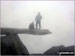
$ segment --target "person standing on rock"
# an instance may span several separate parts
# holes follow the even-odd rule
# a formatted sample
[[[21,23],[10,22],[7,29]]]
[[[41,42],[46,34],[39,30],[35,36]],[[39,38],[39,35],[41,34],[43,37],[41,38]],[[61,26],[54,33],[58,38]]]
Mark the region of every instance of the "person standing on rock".
[[[41,26],[41,21],[42,17],[39,11],[38,14],[35,19],[36,23],[36,29],[38,29],[38,26],[40,30]]]

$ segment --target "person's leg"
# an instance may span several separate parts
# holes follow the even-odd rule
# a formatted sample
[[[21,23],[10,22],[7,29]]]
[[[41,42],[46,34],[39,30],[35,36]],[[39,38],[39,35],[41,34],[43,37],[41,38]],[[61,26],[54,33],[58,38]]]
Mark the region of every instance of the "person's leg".
[[[41,22],[39,22],[39,29],[41,29]]]
[[[36,21],[36,30],[38,27],[38,23]]]

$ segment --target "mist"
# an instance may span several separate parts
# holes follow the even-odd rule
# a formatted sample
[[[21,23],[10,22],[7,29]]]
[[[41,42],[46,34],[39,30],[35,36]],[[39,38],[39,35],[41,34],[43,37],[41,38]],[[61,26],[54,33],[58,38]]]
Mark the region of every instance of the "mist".
[[[47,29],[52,32],[52,34],[44,35],[45,36],[41,35],[36,35],[22,34],[18,34],[20,38],[23,43],[27,48],[30,54],[35,53],[41,53],[45,52],[45,51],[53,46],[63,45],[66,46],[74,45],[74,1],[1,1],[1,27],[14,28],[22,28],[20,29],[24,28],[22,29],[27,28],[29,28],[29,24],[32,22],[36,23],[35,22],[35,18],[39,11],[41,13],[42,19],[42,28],[40,29]]]

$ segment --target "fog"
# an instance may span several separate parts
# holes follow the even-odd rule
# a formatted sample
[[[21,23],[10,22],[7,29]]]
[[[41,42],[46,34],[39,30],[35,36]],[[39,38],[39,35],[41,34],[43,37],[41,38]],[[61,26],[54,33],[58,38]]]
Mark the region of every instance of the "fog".
[[[20,38],[25,46],[26,46],[30,54],[35,53],[41,53],[45,52],[45,51],[53,46],[63,45],[66,46],[74,45],[74,1],[1,1],[1,27],[14,28],[28,28],[30,23],[33,21],[35,22],[35,18],[39,11],[41,13],[42,19],[42,28],[40,29],[47,29],[52,32],[52,34],[44,35],[39,35],[41,36],[37,35],[21,34],[17,34],[21,37]]]

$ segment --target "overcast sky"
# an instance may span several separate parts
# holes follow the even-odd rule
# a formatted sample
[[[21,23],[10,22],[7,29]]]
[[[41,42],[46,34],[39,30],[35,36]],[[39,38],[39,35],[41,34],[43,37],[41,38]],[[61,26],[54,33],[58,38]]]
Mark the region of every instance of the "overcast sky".
[[[42,29],[47,29],[51,31],[52,33],[53,34],[46,35],[42,36],[44,35],[38,36],[39,35],[34,36],[34,35],[23,34],[19,34],[20,38],[24,44],[27,48],[30,54],[31,53],[41,53],[45,52],[45,51],[53,46],[63,45],[67,46],[74,45],[74,2],[72,1],[1,1],[1,27],[5,27],[16,28],[28,28],[28,26],[31,22],[35,21],[35,18],[38,12],[40,12],[42,17]]]

